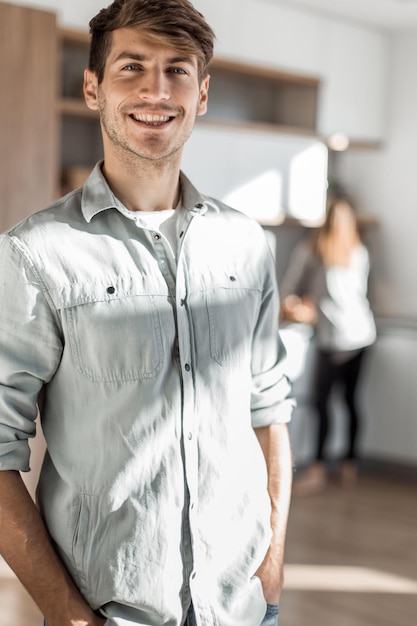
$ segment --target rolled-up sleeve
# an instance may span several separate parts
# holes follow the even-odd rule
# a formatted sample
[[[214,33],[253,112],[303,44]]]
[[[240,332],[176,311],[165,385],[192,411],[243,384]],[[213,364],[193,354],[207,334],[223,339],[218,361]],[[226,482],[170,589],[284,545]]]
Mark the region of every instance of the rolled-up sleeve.
[[[9,234],[0,236],[0,470],[11,470],[28,471],[30,454],[28,439],[36,434],[37,399],[43,387],[53,376],[59,364],[62,352],[62,345],[57,321],[48,301],[46,291],[24,247]]]
[[[264,286],[258,318],[253,338],[252,353],[252,383],[251,404],[252,426],[257,428],[275,423],[286,423],[290,421],[295,404],[295,400],[292,395],[292,386],[285,372],[285,365],[286,351],[279,334],[278,322],[279,316],[279,297],[276,283],[274,262],[270,255],[266,254],[264,275],[265,279]]]

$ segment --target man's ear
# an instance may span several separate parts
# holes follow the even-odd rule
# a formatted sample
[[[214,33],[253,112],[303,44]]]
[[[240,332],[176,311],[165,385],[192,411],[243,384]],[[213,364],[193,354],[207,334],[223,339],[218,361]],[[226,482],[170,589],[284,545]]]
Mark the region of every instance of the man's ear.
[[[84,72],[84,81],[83,88],[85,100],[87,105],[89,109],[97,111],[98,109],[98,80],[96,74],[90,70],[86,69]]]
[[[206,113],[207,109],[208,96],[210,77],[208,74],[202,81],[200,86],[199,99],[197,110],[197,115],[203,115]]]

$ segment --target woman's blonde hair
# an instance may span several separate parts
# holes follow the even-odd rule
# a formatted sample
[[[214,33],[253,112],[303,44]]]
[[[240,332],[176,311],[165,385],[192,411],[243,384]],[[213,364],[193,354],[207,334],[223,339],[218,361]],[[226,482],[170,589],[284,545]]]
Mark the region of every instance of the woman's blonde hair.
[[[338,198],[331,198],[328,202],[325,221],[318,231],[315,243],[315,251],[325,266],[348,266],[351,258],[352,251],[361,241],[357,220],[356,212],[352,204],[345,198],[342,197]]]

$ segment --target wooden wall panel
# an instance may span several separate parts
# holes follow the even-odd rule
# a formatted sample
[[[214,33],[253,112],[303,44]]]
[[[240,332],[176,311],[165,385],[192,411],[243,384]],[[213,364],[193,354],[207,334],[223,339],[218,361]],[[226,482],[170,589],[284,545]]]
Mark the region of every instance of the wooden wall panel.
[[[0,3],[0,231],[4,230],[29,214],[49,204],[56,194],[57,168],[57,128],[56,103],[58,70],[57,65],[58,46],[56,18],[54,13]]]

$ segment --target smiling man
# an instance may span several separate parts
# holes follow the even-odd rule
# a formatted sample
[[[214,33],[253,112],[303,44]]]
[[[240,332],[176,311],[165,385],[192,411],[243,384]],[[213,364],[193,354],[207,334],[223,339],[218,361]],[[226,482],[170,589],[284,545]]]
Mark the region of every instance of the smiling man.
[[[105,159],[106,171],[127,160],[137,171],[137,157],[163,162],[164,168],[168,162],[177,165],[181,157],[182,148],[192,131],[196,115],[202,115],[206,111],[209,81],[208,74],[200,80],[197,55],[185,50],[182,54],[174,48],[162,44],[155,35],[131,28],[122,28],[113,32],[112,44],[101,83],[95,70],[85,70],[85,91],[87,103],[90,108],[99,110],[103,133],[105,153],[117,157],[110,163]]]
[[[197,191],[180,170],[183,147],[193,129],[196,117],[206,112],[209,84],[208,66],[212,56],[214,34],[202,16],[187,0],[117,0],[90,21],[92,38],[89,68],[85,72],[84,91],[88,108],[99,111],[105,153],[84,186],[11,229],[0,238],[0,551],[34,598],[50,626],[273,626],[277,624],[292,469],[287,427],[293,404],[282,364],[284,353],[277,326],[279,309],[274,266],[262,229],[246,216]],[[34,435],[38,408],[47,446],[35,507],[19,474],[30,469],[28,439]]]

